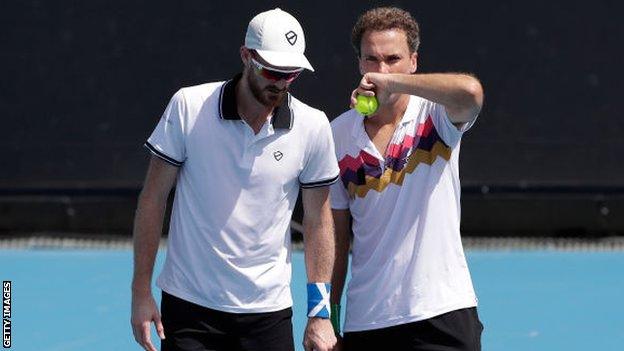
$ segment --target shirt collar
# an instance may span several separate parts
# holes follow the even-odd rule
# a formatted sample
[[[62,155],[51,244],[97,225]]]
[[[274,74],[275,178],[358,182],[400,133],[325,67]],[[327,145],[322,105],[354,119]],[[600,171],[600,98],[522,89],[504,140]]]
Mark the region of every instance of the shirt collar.
[[[409,98],[408,104],[405,112],[400,123],[403,124],[411,121],[417,118],[419,113],[417,100],[415,97],[410,95]]]
[[[406,110],[399,123],[404,124],[410,122],[418,117],[418,101],[414,96],[410,96]],[[361,134],[364,129],[364,119],[367,118],[354,111],[356,110],[352,108],[352,112],[354,116],[353,119],[357,118],[357,122],[353,126],[351,134],[354,138],[358,138]]]
[[[224,83],[221,88],[219,99],[219,115],[221,119],[230,120],[242,120],[238,113],[235,88],[243,75],[239,73],[231,79]],[[283,100],[281,104],[274,109],[271,123],[274,128],[291,129],[293,124],[294,115],[291,108],[291,96],[288,92],[287,98]]]

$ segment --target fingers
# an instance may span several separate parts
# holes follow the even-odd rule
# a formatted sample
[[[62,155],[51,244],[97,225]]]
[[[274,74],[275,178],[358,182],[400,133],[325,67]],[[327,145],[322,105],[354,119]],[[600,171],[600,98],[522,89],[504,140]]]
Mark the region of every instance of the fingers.
[[[133,322],[132,325],[133,337],[134,335],[135,341],[139,344],[141,344],[141,341],[143,338],[141,330],[142,330],[140,325]]]
[[[368,96],[374,96],[375,94],[374,90],[376,87],[373,83],[369,81],[368,76],[368,74],[365,74],[362,78],[358,87],[356,90],[358,91],[358,94]]]
[[[375,92],[371,90],[364,90],[358,87],[358,88],[352,91],[350,101],[350,108],[354,108],[354,107],[357,102],[357,97],[358,95],[371,96],[375,96]]]
[[[304,336],[302,344],[303,344],[304,350],[305,351],[311,351],[313,350],[312,345],[312,340],[311,342],[308,328],[309,330],[309,325],[306,325],[306,328],[304,332]]]
[[[146,322],[142,324],[141,329],[142,335],[141,344],[145,350],[150,351],[157,351],[157,350],[154,346],[151,341],[150,324],[150,322]]]
[[[307,351],[331,351],[336,349],[326,345],[316,344],[311,344],[313,345],[304,346],[304,350]]]
[[[303,343],[304,351],[318,351],[318,350],[315,344],[316,344],[313,337],[312,336],[312,329],[311,331],[310,326],[309,323],[306,327],[304,334],[304,338]]]
[[[160,315],[157,313],[154,318],[154,321],[157,333],[161,340],[163,340],[165,339],[164,328],[161,319]]]
[[[313,350],[311,345],[310,341],[306,339],[303,343],[304,351],[311,351]]]
[[[376,86],[369,79],[369,75],[365,74],[360,81],[359,85],[356,89],[352,91],[350,101],[350,108],[353,108],[357,102],[357,95],[372,96],[376,96],[375,92]]]
[[[357,102],[357,98],[358,92],[357,94],[357,89],[356,89],[352,91],[350,99],[350,108],[354,108],[354,107]]]
[[[135,340],[144,350],[149,351],[157,351],[157,349],[154,345],[151,340],[151,323],[152,319],[148,320],[138,321],[132,321],[132,329]],[[161,339],[165,339],[164,328],[161,321],[160,315],[157,313],[153,316],[153,320],[158,334]]]
[[[337,340],[333,332],[333,328],[328,320],[314,320],[308,322],[304,336],[303,346],[305,351],[327,351],[336,350]]]
[[[132,324],[133,333],[135,340],[144,350],[151,351],[158,351],[151,342],[150,323],[149,321],[138,324]]]
[[[139,337],[139,333],[137,332],[137,328],[132,323],[132,334],[134,337],[134,341],[135,341],[139,344],[141,343],[138,341],[142,339]]]
[[[375,88],[375,84],[370,80],[370,74],[366,73],[361,79],[359,87],[363,89],[364,90],[372,90]]]
[[[304,343],[304,350],[307,351],[328,351],[330,350],[322,346],[314,344],[315,343],[309,342],[311,343]]]
[[[131,322],[133,334],[136,341],[144,350],[151,351],[157,351],[151,340],[151,324],[153,321],[160,339],[165,339],[163,324],[162,326],[161,317],[152,295],[145,296],[133,295]]]

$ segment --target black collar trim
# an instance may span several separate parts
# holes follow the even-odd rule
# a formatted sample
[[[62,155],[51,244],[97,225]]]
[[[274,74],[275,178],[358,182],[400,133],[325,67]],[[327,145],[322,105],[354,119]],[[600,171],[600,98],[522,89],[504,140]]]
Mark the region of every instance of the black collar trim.
[[[221,88],[219,99],[219,118],[226,120],[242,120],[237,111],[236,94],[235,88],[243,75],[240,73],[223,84]],[[271,119],[271,123],[274,128],[292,129],[294,116],[291,106],[291,96],[289,93],[286,100],[285,98],[280,105],[274,109],[273,117]]]

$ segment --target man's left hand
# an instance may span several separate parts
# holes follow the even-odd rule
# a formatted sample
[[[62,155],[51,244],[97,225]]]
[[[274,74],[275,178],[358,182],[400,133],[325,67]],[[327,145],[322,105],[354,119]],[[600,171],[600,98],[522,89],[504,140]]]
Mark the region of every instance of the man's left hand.
[[[308,322],[305,331],[303,344],[305,351],[332,351],[337,350],[337,340],[330,320],[314,317],[308,319]]]

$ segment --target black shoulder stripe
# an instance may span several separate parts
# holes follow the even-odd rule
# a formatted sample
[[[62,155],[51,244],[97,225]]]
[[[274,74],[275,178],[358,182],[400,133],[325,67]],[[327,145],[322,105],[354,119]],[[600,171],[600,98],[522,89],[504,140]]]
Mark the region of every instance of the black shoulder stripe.
[[[308,183],[301,183],[301,188],[312,188],[326,186],[330,185],[334,183],[338,180],[339,176],[337,174],[336,176],[329,179]]]
[[[148,142],[145,142],[144,145],[146,148],[156,156],[169,163],[177,167],[181,167],[183,164],[183,162],[178,161],[166,155],[159,151]]]

